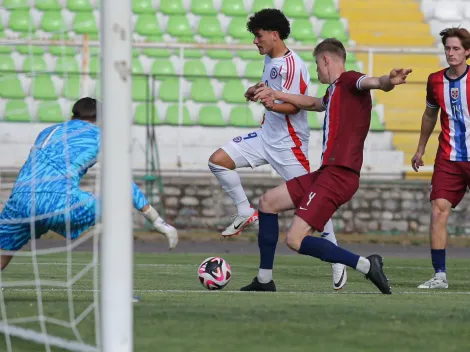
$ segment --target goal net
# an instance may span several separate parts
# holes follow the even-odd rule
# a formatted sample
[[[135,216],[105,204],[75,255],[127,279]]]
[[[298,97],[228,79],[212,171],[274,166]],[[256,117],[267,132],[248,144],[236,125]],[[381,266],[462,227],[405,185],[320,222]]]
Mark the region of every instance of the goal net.
[[[31,169],[34,176],[29,183],[30,196],[24,198],[22,206],[32,209],[28,218],[9,214],[0,220],[0,227],[13,229],[11,236],[29,234],[29,242],[19,251],[0,251],[2,258],[14,254],[12,261],[0,274],[0,331],[5,338],[0,338],[0,351],[131,351],[133,346],[132,329],[132,221],[130,144],[131,106],[131,0],[87,0],[83,1],[39,0],[0,0],[0,119],[5,122],[0,133],[1,158],[0,165],[0,211],[6,206],[20,168],[34,149],[33,145],[39,132],[50,126],[70,119],[72,106],[79,98],[87,96],[99,98],[103,105],[97,119],[101,130],[101,142],[99,162],[82,180],[81,189],[94,193],[100,200],[101,216],[96,216],[96,225],[76,238],[72,238],[70,207],[63,212],[65,237],[48,232],[38,238],[48,220],[57,214],[53,211],[35,215],[39,205],[35,195],[37,185],[49,179],[41,173],[41,161],[31,158]],[[70,187],[69,170],[73,169],[73,157],[66,152],[64,182]]]

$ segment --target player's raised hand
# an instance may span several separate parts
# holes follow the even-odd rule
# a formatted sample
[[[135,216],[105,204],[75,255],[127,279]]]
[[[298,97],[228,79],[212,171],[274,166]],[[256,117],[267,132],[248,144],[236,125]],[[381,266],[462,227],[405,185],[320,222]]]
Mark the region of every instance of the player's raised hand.
[[[396,68],[394,68],[390,73],[390,82],[394,85],[405,84],[407,76],[412,72],[412,69]]]
[[[417,151],[413,157],[412,156],[411,163],[412,167],[415,172],[418,172],[419,167],[424,166],[424,161],[423,163],[422,156],[425,154],[418,151]]]
[[[265,108],[269,111],[271,111],[272,110],[275,103],[274,102],[274,98],[272,96],[268,96],[262,99],[261,98],[261,102]]]

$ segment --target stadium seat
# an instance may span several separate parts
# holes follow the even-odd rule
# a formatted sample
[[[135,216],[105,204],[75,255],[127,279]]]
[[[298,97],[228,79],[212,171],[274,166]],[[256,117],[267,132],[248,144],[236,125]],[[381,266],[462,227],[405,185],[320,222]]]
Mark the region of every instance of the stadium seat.
[[[57,45],[50,45],[48,50],[51,55],[58,56],[58,57],[66,55],[69,56],[75,56],[77,52],[76,48],[71,46]],[[59,35],[55,35],[51,37],[52,40],[56,40],[61,41],[68,39]]]
[[[184,57],[187,58],[192,58],[199,59],[203,57],[201,50],[197,49],[185,49],[184,52]],[[192,43],[190,44],[196,43],[196,42],[192,36],[191,37],[187,37],[179,38],[178,42],[183,43]],[[179,56],[179,51],[177,48],[175,54]]]
[[[217,60],[227,60],[232,59],[234,55],[233,55],[232,51],[228,50],[212,49],[214,50],[208,50],[207,49],[206,54],[209,58]],[[225,39],[223,38],[217,38],[210,40],[211,45],[212,44],[226,44]]]
[[[198,32],[202,37],[207,38],[219,38],[223,37],[224,33],[223,34],[222,29],[217,17],[213,16],[205,16],[201,18],[201,19],[198,26]]]
[[[151,69],[151,73],[153,76],[154,74],[156,79],[160,80],[172,75],[175,75],[176,73],[175,69],[171,61],[166,59],[156,59],[153,63]]]
[[[224,15],[229,16],[242,16],[244,21],[248,14],[248,13],[244,7],[244,3],[243,0],[221,0],[223,1],[221,10]]]
[[[191,12],[196,15],[203,16],[213,15],[217,15],[217,11],[214,6],[213,1],[214,0],[199,0],[195,1],[191,1]]]
[[[169,58],[172,54],[172,52],[170,49],[160,48],[144,48],[142,51],[143,54],[149,57],[165,58]],[[160,35],[150,36],[146,38],[145,42],[151,43],[162,42],[163,40],[161,34]]]
[[[2,7],[8,10],[19,10],[17,9],[27,10],[29,9],[29,5],[28,0],[4,0],[2,5],[4,5]]]
[[[78,64],[77,60],[72,56],[61,56],[59,57],[58,57],[54,71],[59,75],[67,75],[72,72],[77,73],[81,71]]]
[[[378,114],[377,111],[373,110],[372,111],[370,130],[375,131],[384,131],[385,129],[384,125],[380,122],[380,119]]]
[[[263,56],[260,55],[259,52],[256,47],[253,43],[253,35],[252,37],[241,40],[240,41],[241,44],[251,45],[253,49],[243,50],[238,50],[237,53],[238,57],[239,57],[244,60],[263,60]]]
[[[147,101],[151,100],[151,92],[149,91],[148,82],[148,78],[145,76],[133,76],[132,87],[132,97],[133,101],[139,102],[142,101]]]
[[[308,70],[310,75],[310,80],[314,82],[318,82],[318,75],[316,71],[317,65],[316,67],[316,63],[313,61],[313,57],[312,60],[313,62],[308,66]]]
[[[60,105],[56,102],[43,101],[39,103],[37,113],[37,120],[41,122],[52,123],[57,123],[65,121],[65,117],[62,112]]]
[[[246,90],[240,80],[229,80],[225,85],[223,91],[223,100],[227,102],[227,103],[240,104],[244,104],[246,103],[246,99],[244,96]]]
[[[242,40],[246,40],[251,39],[252,42],[253,38],[253,35],[247,31],[246,27],[247,19],[244,17],[233,17],[229,25],[228,32],[228,33],[232,38]]]
[[[63,82],[62,96],[70,100],[77,100],[81,96],[80,92],[81,78],[83,78],[79,75],[71,75],[66,77],[65,78]]]
[[[30,15],[29,11],[19,9],[21,10],[11,10],[10,15],[8,26],[10,29],[17,32],[30,33],[36,29]]]
[[[289,0],[284,2],[283,9],[282,9],[285,15],[290,18],[306,18],[310,17],[310,14],[305,7],[304,0]]]
[[[132,73],[135,74],[144,74],[144,70],[142,64],[139,59],[139,57],[135,57],[135,55],[132,60]]]
[[[31,56],[27,56],[23,64],[23,66],[22,70],[27,73],[32,72],[43,72],[47,71],[47,66],[44,60],[43,56],[35,55]]]
[[[6,75],[2,75],[0,79],[1,84],[0,85],[0,97],[2,98],[17,99],[21,99],[25,98],[25,93],[21,85],[21,83],[16,74],[10,74]]]
[[[318,121],[317,112],[311,111],[309,111],[308,114],[308,123],[310,128],[313,129],[319,129],[322,127]]]
[[[12,46],[8,45],[0,45],[0,57],[4,56],[2,55],[5,54],[9,54],[13,51]],[[0,39],[5,39],[6,37],[4,32],[0,30]],[[0,28],[2,22],[0,20]],[[0,69],[1,71],[1,67]]]
[[[463,19],[463,15],[464,13],[460,7],[455,5],[457,5],[456,1],[437,1],[435,6],[434,11],[433,17],[439,20],[444,21],[459,21]]]
[[[23,55],[31,55],[40,56],[44,54],[46,49],[42,46],[38,45],[15,45],[15,50],[19,53]],[[22,39],[36,39],[34,40],[41,39],[35,35],[28,35],[27,33],[23,33],[21,36]]]
[[[92,12],[77,12],[73,21],[73,30],[78,34],[98,34],[98,29],[95,18]]]
[[[296,40],[303,42],[315,42],[317,41],[317,37],[313,30],[312,24],[311,23],[309,19],[296,19],[293,23],[291,29],[292,33],[292,37]]]
[[[176,15],[170,17],[168,22],[167,29],[168,34],[169,34],[174,37],[191,37],[193,36],[193,32],[191,28],[188,20],[186,16],[182,15]]]
[[[324,38],[328,38],[333,37],[339,40],[344,43],[347,43],[349,38],[341,21],[337,20],[328,20],[324,22],[324,23],[321,30],[321,37]]]
[[[57,96],[55,88],[50,76],[48,75],[40,75],[32,78],[31,91],[31,95],[34,99],[39,100],[57,100]]]
[[[157,18],[155,14],[140,14],[137,18],[135,25],[135,29],[136,33],[142,36],[147,37],[157,37],[155,41],[162,41],[161,34],[162,36],[162,31],[159,25]]]
[[[23,100],[11,100],[7,102],[5,109],[5,120],[13,122],[31,122],[31,115],[30,115],[27,103]]]
[[[135,112],[134,117],[134,121],[136,124],[143,125],[147,125],[147,121],[149,117],[149,123],[152,125],[157,125],[162,124],[162,120],[160,118],[158,114],[158,112],[155,106],[153,106],[153,115],[152,112],[152,105],[148,103],[142,103],[137,106]]]
[[[254,0],[253,2],[253,6],[251,12],[252,13],[254,13],[266,8],[275,8],[274,1],[272,0]]]
[[[89,12],[93,10],[93,9],[90,3],[90,0],[66,0],[66,7],[69,11],[76,12]]]
[[[153,6],[152,0],[133,0],[132,3],[132,12],[135,14],[141,14],[146,13],[155,14],[156,12],[155,8]]]
[[[0,55],[0,71],[15,71],[15,65],[13,60],[11,56],[7,54],[4,54]]]
[[[187,61],[184,65],[184,77],[190,81],[199,78],[203,78],[208,75],[207,74],[206,68],[203,62],[199,60],[189,60],[191,61]]]
[[[199,112],[199,117],[198,124],[204,126],[212,126],[217,127],[226,126],[227,124],[223,119],[221,110],[216,106],[203,106]]]
[[[315,0],[312,12],[314,16],[320,19],[339,19],[339,11],[337,10],[333,0]]]
[[[171,16],[176,15],[185,15],[186,11],[183,6],[181,0],[160,0],[160,10],[163,14]]]
[[[252,111],[249,107],[245,106],[237,106],[232,109],[230,113],[229,124],[230,126],[239,127],[258,127],[261,125],[254,120]]]
[[[45,11],[41,20],[41,26],[40,26],[43,31],[51,33],[63,33],[66,29],[61,12],[59,11]]]
[[[195,102],[206,103],[216,103],[217,99],[215,95],[213,87],[209,79],[199,78],[201,79],[195,79],[192,84],[191,91],[191,97]]]
[[[179,106],[177,105],[173,105],[168,108],[166,115],[165,122],[166,124],[175,125],[179,125]],[[182,125],[194,125],[195,123],[190,117],[189,111],[187,107],[183,105],[183,118]]]
[[[260,60],[258,61],[252,61],[247,63],[245,70],[245,74],[244,76],[249,79],[261,80],[263,74],[264,62]]]
[[[177,102],[179,99],[179,79],[174,77],[170,77],[172,78],[167,78],[163,80],[160,86],[159,93],[159,99],[165,102]]]
[[[232,60],[223,60],[219,61],[215,64],[213,76],[217,78],[221,81],[227,81],[235,78],[238,77],[238,76],[235,64]]]
[[[60,11],[62,7],[60,5],[58,0],[35,0],[34,3],[34,7],[39,10],[44,11]]]
[[[94,75],[99,74],[100,72],[100,60],[98,57],[94,56],[90,58],[89,64],[89,68],[88,72]]]

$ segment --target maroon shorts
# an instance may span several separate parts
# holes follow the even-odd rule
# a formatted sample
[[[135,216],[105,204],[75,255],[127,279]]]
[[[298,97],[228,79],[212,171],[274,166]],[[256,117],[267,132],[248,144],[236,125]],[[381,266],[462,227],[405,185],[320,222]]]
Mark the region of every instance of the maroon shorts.
[[[351,199],[356,192],[359,186],[359,175],[351,169],[338,166],[327,166],[316,171],[290,180],[286,183],[288,191],[296,208],[295,214],[304,220],[316,231],[322,232],[325,225],[339,207]]]
[[[451,203],[453,208],[457,206],[465,195],[467,187],[470,186],[470,162],[466,161],[452,161],[446,160],[441,157],[437,156],[435,161],[431,184],[431,189],[430,200],[432,201],[438,199],[446,199]]]

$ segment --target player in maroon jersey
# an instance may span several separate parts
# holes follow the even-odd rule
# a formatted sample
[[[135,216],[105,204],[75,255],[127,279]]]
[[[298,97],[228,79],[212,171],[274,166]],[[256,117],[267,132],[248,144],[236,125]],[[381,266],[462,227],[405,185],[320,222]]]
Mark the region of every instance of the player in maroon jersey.
[[[365,258],[338,247],[323,239],[311,236],[314,231],[322,231],[324,226],[340,206],[349,201],[358,189],[363,157],[364,142],[370,127],[372,103],[370,89],[380,89],[387,92],[393,89],[395,85],[406,83],[406,79],[411,69],[393,69],[388,76],[370,77],[355,71],[345,71],[346,52],[342,43],[332,37],[319,44],[314,51],[319,81],[330,85],[324,97],[320,98],[290,94],[272,90],[268,87],[260,87],[254,95],[269,109],[279,101],[295,105],[300,109],[316,111],[326,111],[323,132],[323,147],[321,167],[316,171],[293,179],[267,192],[260,198],[259,211],[259,227],[260,269],[273,270],[274,256],[279,234],[277,214],[284,210],[297,209],[287,235],[287,245],[298,253],[315,257],[327,262],[344,264],[363,273],[385,294],[391,294],[391,289],[382,268],[383,264],[382,257],[375,254]],[[241,291],[276,291],[275,282],[261,283],[256,276],[252,283],[242,288]]]

